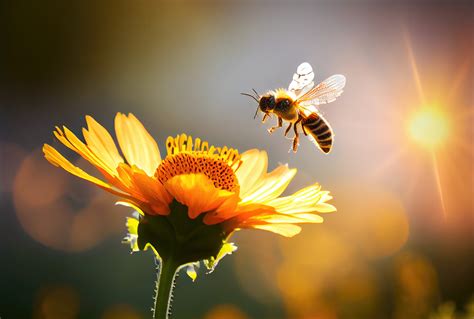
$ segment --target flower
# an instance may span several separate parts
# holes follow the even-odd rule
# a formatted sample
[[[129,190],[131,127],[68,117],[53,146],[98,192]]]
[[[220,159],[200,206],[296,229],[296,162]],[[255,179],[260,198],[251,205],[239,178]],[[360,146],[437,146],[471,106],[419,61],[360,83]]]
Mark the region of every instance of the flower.
[[[317,184],[310,185],[289,196],[281,196],[296,173],[296,169],[291,169],[285,164],[267,173],[268,158],[266,152],[254,149],[241,154],[233,148],[209,146],[208,142],[183,134],[166,139],[167,156],[162,159],[157,143],[135,116],[118,113],[115,118],[115,131],[121,154],[108,131],[91,117],[86,115],[87,128],[82,129],[85,143],[65,127],[56,127],[54,134],[58,140],[92,164],[105,178],[100,179],[91,175],[73,164],[50,145],[45,144],[43,149],[46,159],[55,166],[61,167],[70,173],[88,181],[119,197],[120,203],[134,208],[139,214],[127,219],[128,234],[125,241],[131,244],[132,251],[151,249],[162,259],[173,258],[178,265],[194,265],[203,259],[208,268],[212,269],[222,257],[237,249],[228,240],[232,233],[238,230],[250,228],[264,230],[290,237],[300,233],[300,223],[319,223],[324,220],[316,213],[335,212],[335,207],[327,203],[332,197]],[[193,278],[195,274],[191,266],[187,272]]]

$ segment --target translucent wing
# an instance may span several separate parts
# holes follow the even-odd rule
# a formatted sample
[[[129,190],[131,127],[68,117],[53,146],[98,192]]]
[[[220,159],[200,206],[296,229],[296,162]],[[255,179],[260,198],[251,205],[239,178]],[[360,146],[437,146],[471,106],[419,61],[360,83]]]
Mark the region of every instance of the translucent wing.
[[[346,78],[342,75],[338,74],[330,77],[325,80],[319,84],[315,87],[303,94],[299,96],[298,101],[301,106],[317,105],[329,103],[333,101],[342,94],[346,82]]]
[[[308,117],[309,116],[313,113],[319,113],[315,105],[310,104],[306,105],[303,105],[300,103],[297,104],[298,109],[302,112],[304,117]]]
[[[296,73],[294,73],[292,82],[290,84],[288,90],[294,92],[297,97],[302,95],[306,92],[313,88],[314,84],[313,80],[314,78],[314,73],[312,68],[310,64],[305,62],[298,66]]]

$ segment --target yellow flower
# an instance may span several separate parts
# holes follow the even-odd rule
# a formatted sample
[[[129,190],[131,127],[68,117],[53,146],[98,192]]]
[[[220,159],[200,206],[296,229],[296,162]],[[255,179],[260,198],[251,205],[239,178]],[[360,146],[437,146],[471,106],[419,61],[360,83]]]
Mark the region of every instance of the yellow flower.
[[[120,202],[137,210],[140,214],[127,220],[129,234],[127,238],[134,252],[151,247],[162,259],[173,255],[180,265],[206,260],[206,265],[212,269],[219,259],[236,248],[226,241],[234,231],[247,228],[261,229],[289,237],[296,235],[302,229],[296,224],[307,223],[319,223],[324,220],[316,213],[335,212],[335,207],[327,203],[332,197],[317,184],[306,187],[289,196],[281,196],[296,173],[296,169],[291,169],[285,164],[267,173],[268,158],[266,152],[254,149],[241,154],[235,149],[211,146],[198,138],[194,139],[184,134],[168,138],[166,142],[167,156],[162,160],[158,145],[135,116],[118,113],[115,118],[115,131],[121,154],[108,131],[90,116],[86,116],[87,126],[83,131],[85,143],[65,127],[56,127],[54,134],[59,141],[95,166],[105,178],[100,180],[75,166],[50,145],[44,144],[43,151],[48,161],[79,177],[89,181],[120,198]]]

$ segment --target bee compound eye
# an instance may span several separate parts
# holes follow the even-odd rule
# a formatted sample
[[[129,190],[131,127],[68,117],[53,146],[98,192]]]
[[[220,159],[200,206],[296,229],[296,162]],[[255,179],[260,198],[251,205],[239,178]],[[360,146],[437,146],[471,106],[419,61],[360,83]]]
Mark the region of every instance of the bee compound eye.
[[[275,101],[273,96],[265,96],[261,98],[260,103],[260,107],[262,110],[263,111],[270,110],[274,108]]]

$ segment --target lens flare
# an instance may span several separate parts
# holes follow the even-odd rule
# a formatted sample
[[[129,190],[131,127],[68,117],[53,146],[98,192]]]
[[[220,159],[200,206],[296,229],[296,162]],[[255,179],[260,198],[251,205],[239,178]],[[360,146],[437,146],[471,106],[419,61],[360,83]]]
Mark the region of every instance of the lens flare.
[[[122,304],[118,304],[120,305],[115,305],[105,311],[106,312],[102,315],[101,319],[140,319],[141,317],[130,305]]]
[[[205,314],[204,319],[247,319],[248,317],[247,315],[238,308],[236,306],[228,304],[222,304],[224,305],[219,305],[215,307],[207,313]]]
[[[394,272],[396,285],[395,284],[396,293],[394,297],[395,305],[394,318],[398,319],[405,318],[427,318],[430,311],[438,301],[440,297],[440,293],[438,281],[438,274],[434,266],[430,260],[423,256],[414,252],[406,251],[399,255],[395,260]]]
[[[443,143],[448,136],[449,124],[446,116],[438,110],[433,108],[426,108],[417,112],[411,119],[409,126],[409,132],[411,137],[419,144],[429,148],[435,147]]]
[[[67,285],[59,285],[55,286],[49,286],[41,288],[37,297],[33,318],[50,319],[76,319],[78,316],[80,305],[79,295],[75,288]]]

